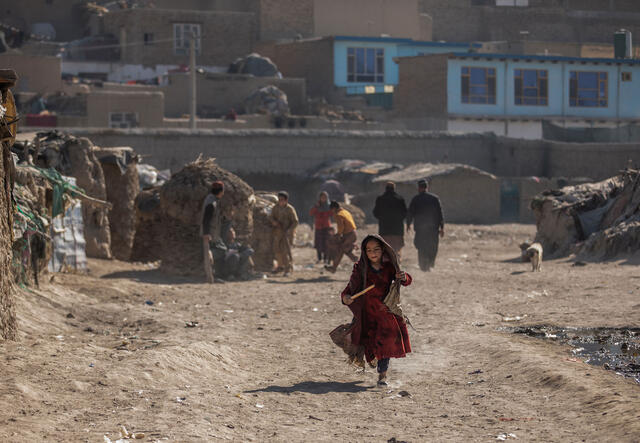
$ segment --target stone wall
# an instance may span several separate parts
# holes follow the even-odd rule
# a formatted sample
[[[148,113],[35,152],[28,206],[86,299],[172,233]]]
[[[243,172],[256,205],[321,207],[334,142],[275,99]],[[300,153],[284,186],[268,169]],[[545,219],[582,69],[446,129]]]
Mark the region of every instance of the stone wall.
[[[219,165],[235,173],[302,173],[327,161],[348,158],[383,161],[407,165],[418,162],[467,164],[501,177],[539,176],[544,177],[588,177],[594,179],[602,179],[612,176],[630,164],[640,164],[640,145],[636,143],[584,144],[503,138],[487,134],[466,134],[456,135],[434,132],[387,131],[280,130],[199,130],[194,133],[182,129],[160,130],[133,129],[129,130],[109,130],[75,129],[72,133],[88,137],[101,147],[132,146],[138,154],[149,155],[149,162],[159,168],[177,170],[203,153],[205,157],[216,157]]]
[[[236,58],[250,53],[255,40],[255,15],[251,13],[218,11],[165,10],[161,9],[129,9],[110,13],[104,16],[104,32],[114,34],[117,38],[122,39],[121,27],[125,30],[124,43],[136,43],[143,42],[146,34],[152,34],[153,43],[146,45],[132,45],[121,48],[121,62],[126,63],[150,65],[165,64],[169,61],[173,64],[189,64],[189,54],[179,55],[174,53],[174,23],[192,23],[201,25],[201,50],[197,57],[197,65],[227,65]]]
[[[284,77],[299,78],[307,79],[307,94],[311,97],[329,97],[333,94],[334,82],[333,39],[329,38],[311,40],[278,44],[262,44],[258,46],[257,50],[261,55],[269,57],[277,66]]]

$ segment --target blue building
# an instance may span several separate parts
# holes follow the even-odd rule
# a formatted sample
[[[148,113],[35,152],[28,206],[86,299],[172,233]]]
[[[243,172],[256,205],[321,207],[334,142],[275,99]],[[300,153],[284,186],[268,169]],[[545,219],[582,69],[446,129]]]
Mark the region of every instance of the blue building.
[[[307,82],[307,94],[312,97],[325,97],[330,103],[341,104],[353,97],[364,96],[368,104],[391,108],[394,91],[399,81],[399,70],[395,59],[399,57],[409,57],[429,54],[458,53],[480,50],[482,45],[475,43],[451,43],[420,41],[405,38],[336,36],[281,43],[272,43],[258,48],[260,53],[271,58],[285,77],[305,78]]]
[[[398,57],[409,57],[421,55],[438,54],[455,52],[478,51],[483,45],[476,43],[454,43],[423,41],[416,41],[409,39],[382,37],[359,37],[335,36],[333,40],[334,85],[339,88],[345,88],[347,94],[391,93],[398,84],[399,76],[398,66],[394,59]]]
[[[564,126],[587,127],[614,127],[626,122],[640,120],[640,60],[628,59],[600,59],[547,56],[495,54],[473,54],[456,52],[447,55],[398,59],[401,71],[398,92],[398,105],[405,113],[434,118],[446,118],[448,130],[473,131],[489,130],[503,135],[542,138],[542,122],[546,120]]]

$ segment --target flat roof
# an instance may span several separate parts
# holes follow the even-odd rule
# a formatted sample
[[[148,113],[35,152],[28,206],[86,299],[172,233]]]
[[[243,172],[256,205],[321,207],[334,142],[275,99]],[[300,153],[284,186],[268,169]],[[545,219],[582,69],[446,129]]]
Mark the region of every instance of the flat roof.
[[[469,58],[500,59],[518,60],[527,62],[532,61],[568,62],[577,63],[611,64],[626,64],[633,65],[640,64],[640,59],[603,58],[585,58],[579,57],[557,56],[518,54],[477,53],[452,53],[449,55],[458,58]]]
[[[465,43],[457,42],[429,41],[419,41],[407,38],[381,37],[342,36],[333,36],[334,40],[339,41],[373,42],[378,43],[393,43],[417,46],[446,47],[462,47],[466,48],[471,47],[478,48],[482,47],[482,44],[470,42]]]

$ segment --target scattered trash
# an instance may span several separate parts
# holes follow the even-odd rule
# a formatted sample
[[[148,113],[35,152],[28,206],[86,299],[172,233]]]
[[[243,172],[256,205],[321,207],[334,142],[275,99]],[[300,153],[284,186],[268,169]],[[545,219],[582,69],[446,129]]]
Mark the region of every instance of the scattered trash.
[[[176,397],[176,401],[179,403],[181,403],[185,401],[186,401],[186,397]]]
[[[146,300],[148,301],[145,301],[145,304],[150,306],[155,304],[154,303],[154,302],[150,300]]]
[[[467,373],[470,375],[481,374],[484,372],[480,369],[478,369],[474,371]]]
[[[315,417],[311,415],[309,415],[308,418],[313,420],[320,421],[324,421],[323,419]]]
[[[262,318],[267,319],[269,318],[268,314],[264,313],[266,314],[263,314],[259,317]]]
[[[229,310],[225,310],[222,312],[228,313],[232,313],[235,311],[231,310],[227,309]]]
[[[517,438],[516,434],[512,433],[501,433],[503,434],[499,434],[496,438],[496,440],[505,441],[510,438],[517,439]]]
[[[318,312],[318,308],[313,308],[312,311],[314,312]]]
[[[92,368],[96,365],[94,363],[90,363],[89,366],[90,367]]]
[[[577,261],[572,264],[572,267],[582,267],[587,266],[587,263],[582,261]]]
[[[408,391],[405,390],[398,392],[398,394],[401,397],[407,397],[412,398],[412,396]]]
[[[199,322],[195,321],[188,321],[186,322],[185,323],[185,327],[188,328],[194,328],[198,326],[199,324]]]
[[[264,405],[262,404],[257,403],[255,406],[260,409],[264,408]]]
[[[71,313],[68,313],[66,316],[66,318],[72,319],[76,317]]]
[[[515,322],[520,321],[527,317],[527,315],[525,314],[523,315],[519,315],[511,317],[507,316],[503,316],[502,319],[503,322]],[[501,314],[500,314],[498,315],[503,315]]]

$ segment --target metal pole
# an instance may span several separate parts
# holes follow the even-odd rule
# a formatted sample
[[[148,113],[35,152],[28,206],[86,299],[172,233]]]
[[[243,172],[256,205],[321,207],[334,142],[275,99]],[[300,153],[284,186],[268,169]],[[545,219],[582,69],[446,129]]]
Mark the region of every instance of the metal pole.
[[[189,127],[192,131],[196,129],[196,32],[192,29],[189,50],[190,48],[190,110]]]

